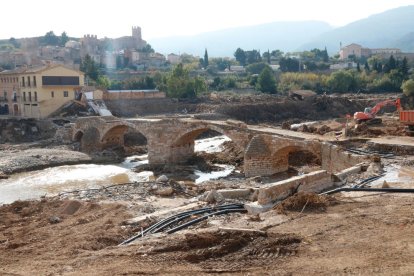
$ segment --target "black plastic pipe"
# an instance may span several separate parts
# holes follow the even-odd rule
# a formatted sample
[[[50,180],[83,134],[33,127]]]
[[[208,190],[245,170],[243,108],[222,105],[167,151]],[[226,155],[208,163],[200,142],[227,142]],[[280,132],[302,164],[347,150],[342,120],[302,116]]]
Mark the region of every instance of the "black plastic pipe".
[[[234,204],[229,204],[212,207],[208,207],[194,210],[186,211],[166,218],[154,224],[136,235],[135,235],[119,244],[120,245],[124,245],[129,243],[141,237],[150,232],[155,234],[159,228],[165,229],[164,225],[169,226],[173,223],[170,222],[178,222],[192,215],[220,210],[243,208],[243,204],[237,203],[232,203]]]
[[[239,206],[235,205],[233,206],[223,206],[219,208],[211,208],[211,210],[194,210],[194,212],[183,214],[182,215],[177,217],[172,220],[167,222],[162,225],[160,225],[155,229],[151,230],[151,233],[157,233],[173,224],[177,223],[194,215],[198,215],[204,213],[215,211],[230,209],[238,208],[242,208],[242,206]]]
[[[174,233],[185,228],[202,221],[205,220],[211,216],[224,214],[238,212],[247,212],[247,210],[243,208],[239,208],[235,209],[228,209],[222,210],[212,213],[205,215],[178,226],[167,231],[165,232],[169,234]]]
[[[340,192],[351,192],[355,191],[370,192],[376,192],[395,193],[414,193],[414,189],[393,188],[349,188],[343,187],[345,188],[340,188],[329,191],[322,193],[323,194],[332,194]]]
[[[353,186],[353,188],[360,188],[365,185],[378,179],[384,176],[386,174],[384,173],[379,175],[373,176],[363,180],[356,185]]]

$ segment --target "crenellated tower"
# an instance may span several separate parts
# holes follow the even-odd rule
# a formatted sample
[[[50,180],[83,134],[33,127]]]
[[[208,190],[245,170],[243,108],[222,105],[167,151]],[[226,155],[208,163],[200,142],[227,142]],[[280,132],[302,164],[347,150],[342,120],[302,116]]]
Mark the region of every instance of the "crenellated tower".
[[[132,37],[133,37],[139,41],[142,40],[141,28],[138,26],[133,26],[132,29]]]

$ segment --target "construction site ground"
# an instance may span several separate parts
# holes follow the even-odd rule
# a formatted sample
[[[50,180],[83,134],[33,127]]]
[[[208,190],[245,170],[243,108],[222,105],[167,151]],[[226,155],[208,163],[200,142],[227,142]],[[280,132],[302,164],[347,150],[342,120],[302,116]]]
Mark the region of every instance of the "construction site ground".
[[[153,181],[137,185],[125,185],[85,191],[80,190],[55,196],[0,205],[0,275],[138,275],[145,274],[178,275],[229,274],[254,275],[414,275],[414,195],[410,194],[360,192],[340,193],[330,196],[298,193],[278,204],[272,210],[256,215],[238,213],[216,216],[173,234],[156,234],[139,238],[129,245],[117,246],[122,242],[169,214],[170,209],[185,206],[212,206],[199,197],[212,189],[248,188],[270,181],[264,177],[244,178],[239,171],[226,178],[212,181],[199,185],[186,181],[172,185],[171,189]],[[382,124],[356,126],[352,119],[347,120],[346,116],[388,96],[367,96],[319,98],[310,104],[305,101],[296,102],[278,97],[275,104],[271,102],[272,97],[264,95],[260,101],[253,97],[240,98],[212,97],[193,108],[195,113],[219,114],[247,123],[249,128],[258,129],[266,133],[302,139],[317,139],[334,143],[346,149],[365,149],[370,156],[372,150],[393,155],[382,159],[382,164],[396,169],[413,181],[380,183],[378,187],[414,188],[414,138],[407,135],[398,121],[397,113],[392,110],[381,115]],[[18,140],[26,143],[12,143],[12,138],[18,134],[11,124],[10,130],[1,136],[8,138],[0,146],[1,153],[0,170],[6,174],[58,165],[91,162],[91,157],[73,150],[72,146],[46,142],[32,141],[26,141],[23,135]],[[198,155],[205,160],[232,164],[240,171],[242,156],[229,144],[222,153]],[[368,171],[348,179],[350,184],[371,176],[373,172]],[[134,222],[134,218],[156,213],[151,219]],[[298,171],[312,171],[315,164],[309,164]],[[270,113],[273,107],[281,108],[280,113]],[[295,124],[300,124],[294,132],[289,128]],[[302,108],[299,118],[295,112]],[[316,123],[309,123],[314,116]],[[253,120],[256,113],[259,122]]]
[[[412,195],[354,193],[347,195],[337,195],[322,206],[315,208],[309,203],[308,209],[301,206],[295,210],[272,210],[259,216],[240,214],[212,219],[195,229],[140,240],[128,246],[116,246],[139,229],[126,225],[126,220],[133,215],[124,204],[58,200],[26,201],[0,207],[1,226],[0,233],[0,275],[129,275],[148,274],[181,275],[217,273],[223,274],[234,273],[249,275],[282,275],[309,274],[336,275],[340,274],[363,275],[411,275],[414,270],[414,203]],[[240,232],[220,228],[246,228],[260,230],[264,232]]]

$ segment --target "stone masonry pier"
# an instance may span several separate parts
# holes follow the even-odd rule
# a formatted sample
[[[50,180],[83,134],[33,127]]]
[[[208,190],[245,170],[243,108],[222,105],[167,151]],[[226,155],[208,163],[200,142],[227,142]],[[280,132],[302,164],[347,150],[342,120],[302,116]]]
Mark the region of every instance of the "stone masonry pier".
[[[124,135],[130,129],[140,133],[147,139],[148,159],[150,164],[179,164],[184,163],[194,155],[195,139],[202,133],[208,130],[213,130],[229,137],[244,153],[244,172],[246,177],[271,175],[277,173],[286,171],[289,166],[289,155],[293,152],[306,152],[310,153],[321,161],[322,169],[330,173],[337,172],[361,162],[342,152],[339,148],[328,143],[317,140],[304,139],[299,137],[283,137],[276,135],[262,133],[256,129],[252,129],[240,122],[230,121],[208,121],[185,118],[153,119],[123,119],[112,117],[91,117],[81,118],[73,125],[71,134],[72,140],[81,142],[81,151],[90,152],[111,148],[124,146]]]
[[[72,131],[72,140],[81,142],[81,150],[85,152],[91,152],[107,148],[123,146],[125,142],[123,138],[128,129],[132,129],[139,132],[147,139],[148,159],[150,164],[178,164],[186,162],[194,153],[195,139],[202,133],[208,130],[213,130],[229,137],[240,149],[244,150],[249,142],[253,135],[243,123],[221,122],[217,123],[206,121],[182,119],[135,119],[125,120],[114,117],[89,117],[78,119],[74,125]]]

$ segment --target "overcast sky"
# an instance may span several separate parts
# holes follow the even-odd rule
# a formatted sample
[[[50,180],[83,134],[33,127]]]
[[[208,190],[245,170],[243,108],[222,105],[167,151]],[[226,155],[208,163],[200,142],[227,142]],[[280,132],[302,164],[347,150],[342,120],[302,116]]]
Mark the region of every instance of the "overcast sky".
[[[409,5],[414,5],[414,0],[348,0],[344,1],[332,0],[226,0],[121,0],[112,1],[102,0],[72,0],[68,1],[50,0],[18,0],[14,1],[1,1],[1,17],[0,38],[4,39],[12,37],[18,38],[25,37],[40,36],[51,30],[59,36],[65,30],[69,36],[80,37],[86,34],[94,34],[100,37],[119,37],[131,34],[131,26],[141,26],[144,39],[182,35],[188,35],[240,26],[253,25],[278,21],[317,20],[324,21],[334,26],[341,26],[356,20],[397,7]]]

